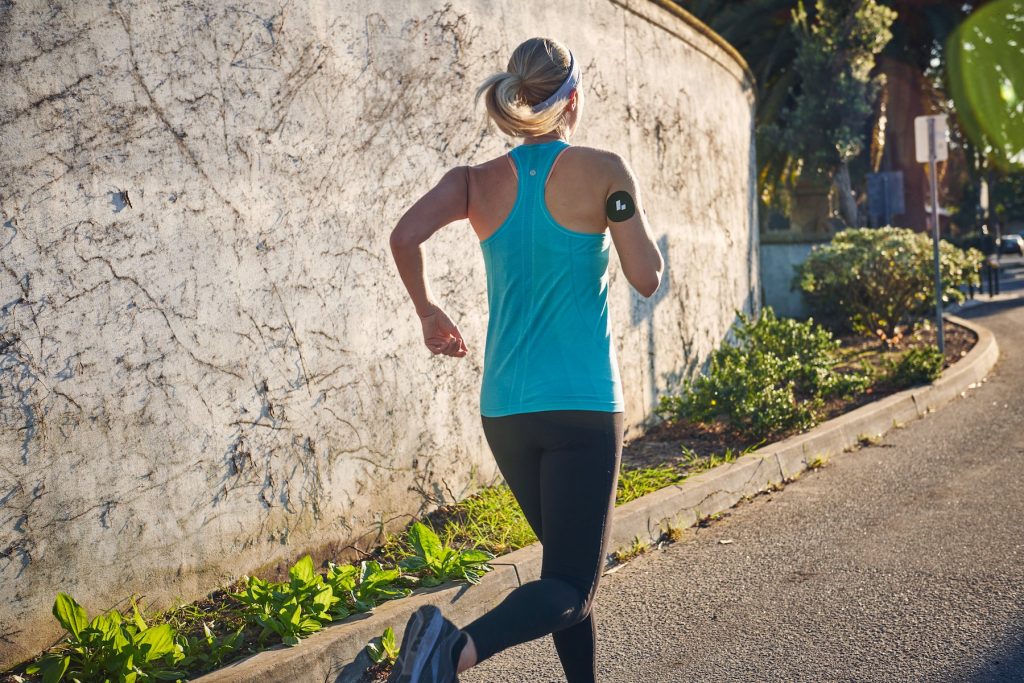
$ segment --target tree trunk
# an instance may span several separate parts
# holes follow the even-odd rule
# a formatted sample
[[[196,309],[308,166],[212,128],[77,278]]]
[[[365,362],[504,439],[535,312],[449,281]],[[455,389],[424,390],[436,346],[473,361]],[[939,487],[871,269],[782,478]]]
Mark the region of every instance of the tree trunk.
[[[897,60],[879,56],[880,69],[886,74],[887,123],[886,132],[886,158],[888,162],[882,170],[899,170],[903,172],[905,213],[895,215],[892,224],[924,232],[928,226],[926,208],[930,191],[923,164],[917,162],[915,156],[914,117],[925,114],[925,95],[920,72],[912,66]]]
[[[835,174],[834,179],[839,200],[839,208],[843,219],[847,227],[859,227],[857,207],[856,201],[853,195],[848,165],[845,161],[840,164]]]

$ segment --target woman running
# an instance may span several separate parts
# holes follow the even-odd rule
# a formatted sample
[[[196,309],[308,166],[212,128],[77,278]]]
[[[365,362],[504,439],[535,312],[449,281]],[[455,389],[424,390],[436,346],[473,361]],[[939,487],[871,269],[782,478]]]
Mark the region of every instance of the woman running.
[[[626,162],[615,153],[567,143],[579,124],[583,102],[578,61],[561,42],[535,37],[516,47],[505,70],[488,77],[476,92],[501,132],[524,141],[505,155],[475,166],[454,167],[400,219],[389,240],[397,266],[421,320],[425,343],[432,353],[464,358],[469,350],[458,328],[436,302],[425,279],[420,245],[441,227],[467,217],[479,240],[486,269],[489,312],[480,400],[482,427],[499,469],[543,547],[541,578],[515,588],[494,609],[460,629],[432,606],[423,606],[409,618],[389,683],[451,683],[463,671],[509,647],[551,634],[568,683],[593,683],[596,678],[593,602],[604,563],[616,493],[623,437],[623,397],[607,302],[609,246],[614,243],[625,277],[640,294],[649,298],[660,285],[663,264],[642,208],[637,181]]]

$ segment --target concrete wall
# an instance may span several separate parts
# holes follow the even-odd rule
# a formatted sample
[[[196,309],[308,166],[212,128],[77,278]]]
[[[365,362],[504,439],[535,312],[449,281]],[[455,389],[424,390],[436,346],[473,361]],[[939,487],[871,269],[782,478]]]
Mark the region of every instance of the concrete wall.
[[[650,301],[632,292],[613,256],[610,291],[630,436],[638,433],[659,395],[701,367],[740,311],[758,307],[752,83],[731,53],[671,11],[649,0],[517,3],[510,0],[249,3],[0,0],[0,595],[0,665],[24,659],[59,633],[48,611],[58,589],[74,594],[92,613],[122,603],[134,591],[156,605],[196,597],[248,571],[271,571],[308,551],[338,557],[446,501],[464,497],[499,476],[479,425],[478,398],[487,310],[483,264],[474,233],[464,221],[447,227],[427,243],[428,273],[435,291],[472,349],[465,359],[432,356],[422,345],[420,327],[391,259],[387,237],[400,215],[452,165],[481,162],[507,151],[511,142],[486,128],[471,96],[480,79],[503,65],[514,45],[535,34],[566,39],[582,61],[588,103],[576,143],[610,148],[628,157],[646,190],[646,204],[668,265],[664,286]]]
[[[813,248],[822,242],[770,242],[762,241],[759,246],[761,266],[761,280],[763,304],[772,307],[776,315],[806,320],[811,315],[802,293],[791,285],[795,273],[794,267],[804,262]]]

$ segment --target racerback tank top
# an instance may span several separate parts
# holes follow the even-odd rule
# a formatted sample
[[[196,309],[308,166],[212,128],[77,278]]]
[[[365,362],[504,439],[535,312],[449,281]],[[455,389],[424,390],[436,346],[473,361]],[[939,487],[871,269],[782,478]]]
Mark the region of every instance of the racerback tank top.
[[[569,144],[562,139],[516,147],[509,152],[518,173],[518,195],[510,214],[492,235],[480,242],[487,276],[489,312],[479,410],[487,418],[535,411],[572,409],[619,412],[624,408],[616,351],[612,342],[608,303],[608,263],[611,240],[609,233],[588,234],[569,230],[555,222],[544,201],[545,185],[555,159]]]

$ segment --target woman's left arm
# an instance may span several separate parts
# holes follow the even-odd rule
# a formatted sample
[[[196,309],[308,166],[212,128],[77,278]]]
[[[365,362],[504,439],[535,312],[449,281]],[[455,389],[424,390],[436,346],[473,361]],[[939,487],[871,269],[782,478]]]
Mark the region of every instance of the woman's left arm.
[[[390,247],[401,277],[411,297],[424,328],[425,343],[432,352],[464,357],[466,349],[461,333],[436,304],[425,275],[421,244],[441,228],[451,223],[468,217],[468,167],[460,166],[448,171],[435,186],[406,211],[390,235]]]

